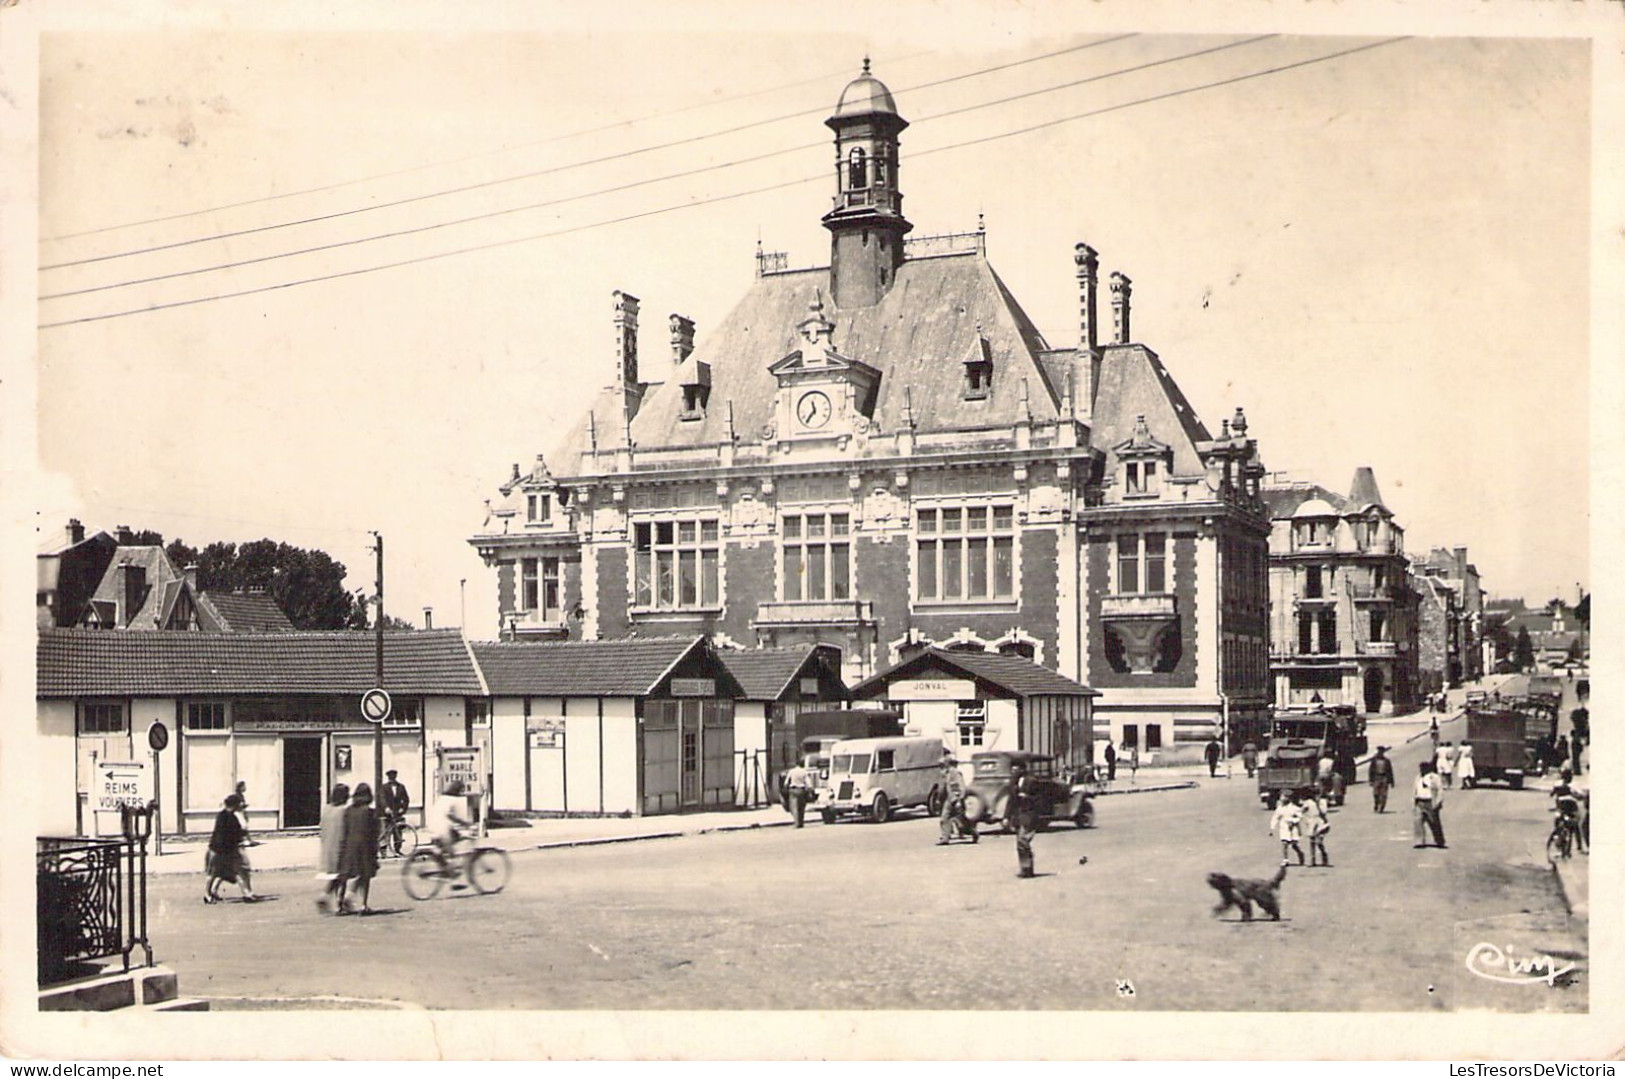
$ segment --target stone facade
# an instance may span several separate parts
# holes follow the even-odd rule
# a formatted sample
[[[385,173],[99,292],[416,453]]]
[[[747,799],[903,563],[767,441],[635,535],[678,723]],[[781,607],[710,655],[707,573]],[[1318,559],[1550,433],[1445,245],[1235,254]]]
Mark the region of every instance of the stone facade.
[[[1411,587],[1401,528],[1383,504],[1370,468],[1359,469],[1347,498],[1313,484],[1278,482],[1266,485],[1264,493],[1271,509],[1270,570],[1270,660],[1277,705],[1351,704],[1365,712],[1384,715],[1412,711],[1418,704],[1417,594]]]
[[[1257,446],[1239,409],[1214,438],[1153,351],[1130,340],[1130,280],[1112,274],[1114,340],[1097,339],[1097,253],[1075,245],[1079,340],[1057,348],[1045,341],[990,267],[982,232],[905,240],[897,136],[905,125],[885,87],[867,73],[848,86],[831,120],[839,161],[829,269],[787,270],[782,255],[758,255],[756,280],[729,317],[696,340],[691,322],[674,315],[671,365],[651,382],[636,376],[635,307],[615,296],[615,377],[561,448],[504,484],[473,544],[498,573],[505,636],[606,637],[706,633],[725,645],[838,646],[847,679],[868,677],[928,645],[1020,655],[1099,688],[1094,735],[1156,749],[1162,760],[1191,757],[1225,724],[1261,723],[1267,703],[1267,531]]]

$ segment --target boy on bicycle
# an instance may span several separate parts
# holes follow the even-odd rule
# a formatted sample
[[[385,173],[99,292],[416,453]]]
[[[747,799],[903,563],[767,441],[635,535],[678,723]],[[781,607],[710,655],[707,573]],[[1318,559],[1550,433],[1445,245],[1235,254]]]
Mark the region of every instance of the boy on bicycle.
[[[425,818],[425,826],[433,843],[443,857],[450,858],[456,843],[471,825],[470,820],[460,812],[466,805],[462,780],[451,780],[431,806]]]

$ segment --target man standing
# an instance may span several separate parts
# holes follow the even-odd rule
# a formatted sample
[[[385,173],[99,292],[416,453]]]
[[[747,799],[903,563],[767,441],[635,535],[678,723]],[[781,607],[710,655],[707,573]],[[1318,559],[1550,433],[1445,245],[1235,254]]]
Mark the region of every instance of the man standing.
[[[1368,780],[1372,788],[1374,813],[1385,813],[1389,793],[1395,778],[1392,763],[1386,754],[1389,747],[1378,746],[1375,755],[1370,762]]]
[[[410,799],[408,790],[397,778],[397,770],[388,770],[386,774],[386,780],[382,789],[382,806],[386,814],[392,821],[403,819],[409,807]]]
[[[1222,748],[1216,739],[1210,738],[1204,749],[1204,755],[1209,768],[1210,778],[1216,777],[1217,768],[1222,755]]]
[[[1426,760],[1418,763],[1418,775],[1413,785],[1413,824],[1414,838],[1413,849],[1424,848],[1424,822],[1431,831],[1437,846],[1442,849],[1446,847],[1441,817],[1443,794],[1442,784],[1431,763]]]
[[[1030,878],[1035,877],[1032,844],[1036,831],[1036,820],[1034,812],[1031,781],[1023,764],[1015,761],[1011,769],[1011,785],[1009,797],[1009,817],[1016,830],[1016,845],[1019,867],[1018,878]]]
[[[813,794],[813,786],[812,777],[814,770],[809,760],[804,760],[800,766],[788,770],[785,774],[785,788],[786,807],[793,815],[795,827],[799,829],[804,827],[805,809]]]
[[[1117,753],[1114,745],[1108,741],[1104,752],[1104,756],[1107,767],[1107,778],[1108,782],[1114,782],[1117,766]]]
[[[977,842],[976,826],[967,820],[964,813],[965,785],[955,759],[951,756],[946,756],[943,763],[943,786],[944,796],[940,819],[940,830],[937,845],[948,845],[954,838],[962,836],[969,838],[972,843]]]
[[[1258,759],[1258,750],[1254,742],[1249,740],[1242,746],[1242,758],[1248,779],[1254,778],[1257,769]]]

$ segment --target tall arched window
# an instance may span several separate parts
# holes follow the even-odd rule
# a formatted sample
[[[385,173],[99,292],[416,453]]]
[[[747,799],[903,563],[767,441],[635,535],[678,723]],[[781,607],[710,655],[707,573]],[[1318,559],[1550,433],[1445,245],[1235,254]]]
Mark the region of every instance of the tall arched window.
[[[866,156],[863,147],[853,147],[849,156],[849,188],[854,190],[863,188],[867,186],[866,166]]]

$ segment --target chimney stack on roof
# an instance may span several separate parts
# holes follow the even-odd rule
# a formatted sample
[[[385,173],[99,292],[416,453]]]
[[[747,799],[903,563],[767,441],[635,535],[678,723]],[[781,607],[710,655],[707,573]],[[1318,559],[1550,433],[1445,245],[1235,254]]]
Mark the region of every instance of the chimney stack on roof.
[[[116,542],[121,546],[133,544],[133,534],[129,526],[121,524],[116,528]]]
[[[433,610],[432,606],[425,606],[423,609],[424,625],[425,630],[433,630],[433,622],[432,620]]]
[[[630,388],[636,386],[639,382],[637,347],[639,300],[630,294],[616,289],[613,294],[616,343],[616,383],[617,387]]]
[[[81,543],[84,539],[84,527],[81,521],[77,518],[73,518],[68,521],[67,529],[68,539],[70,544],[76,544]]]
[[[1079,292],[1080,350],[1095,350],[1098,346],[1097,305],[1098,273],[1098,252],[1086,243],[1080,242],[1075,245],[1074,257]]]
[[[1465,577],[1468,564],[1468,549],[1464,546],[1454,547],[1453,553],[1458,577]]]
[[[198,585],[197,579],[198,571],[198,565],[195,563],[190,563],[185,566],[183,570],[183,576],[189,587],[196,593]]]
[[[695,324],[692,320],[673,312],[670,316],[671,343],[674,366],[680,366],[694,350]]]
[[[1114,342],[1119,345],[1125,345],[1131,342],[1130,303],[1132,287],[1131,279],[1119,272],[1114,272],[1110,278],[1110,285],[1114,318]]]

